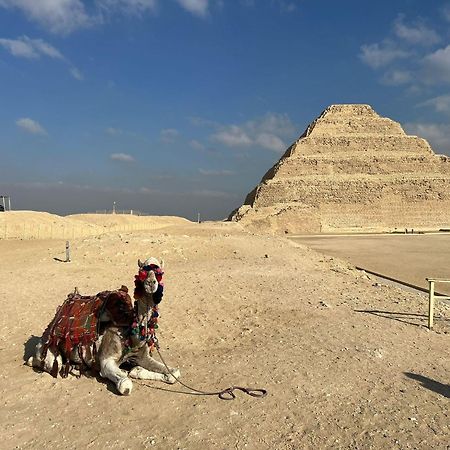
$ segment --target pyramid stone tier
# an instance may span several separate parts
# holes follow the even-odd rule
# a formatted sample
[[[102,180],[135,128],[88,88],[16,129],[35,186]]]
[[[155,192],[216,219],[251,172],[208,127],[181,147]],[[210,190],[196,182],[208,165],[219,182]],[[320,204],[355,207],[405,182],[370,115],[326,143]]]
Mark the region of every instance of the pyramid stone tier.
[[[244,204],[230,215],[230,220],[238,220],[248,227],[278,232],[304,233],[363,231],[388,231],[410,229],[431,229],[450,228],[450,158],[435,154],[427,142],[419,137],[406,135],[399,123],[387,118],[380,117],[369,105],[332,105],[310,124],[302,136],[290,146],[284,155],[264,176],[258,186],[248,194]]]

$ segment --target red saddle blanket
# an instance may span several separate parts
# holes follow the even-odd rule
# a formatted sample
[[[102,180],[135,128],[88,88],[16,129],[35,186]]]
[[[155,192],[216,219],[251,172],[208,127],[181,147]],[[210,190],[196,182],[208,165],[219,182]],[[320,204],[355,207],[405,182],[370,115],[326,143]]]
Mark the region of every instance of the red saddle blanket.
[[[49,347],[56,354],[61,354],[67,361],[71,352],[77,346],[82,347],[94,344],[99,335],[99,318],[105,311],[109,320],[119,326],[129,326],[133,323],[134,313],[132,301],[125,286],[116,291],[103,291],[94,296],[83,296],[77,293],[70,293],[62,305],[58,307],[54,318],[50,323],[44,333],[42,340],[44,348],[42,354],[43,359]]]

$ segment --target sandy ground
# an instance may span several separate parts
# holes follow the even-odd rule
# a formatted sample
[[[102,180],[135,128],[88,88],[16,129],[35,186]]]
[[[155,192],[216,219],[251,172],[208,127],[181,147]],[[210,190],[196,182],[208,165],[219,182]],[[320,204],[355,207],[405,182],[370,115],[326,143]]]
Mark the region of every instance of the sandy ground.
[[[425,329],[427,297],[378,283],[342,260],[321,254],[286,239],[246,233],[236,223],[184,224],[147,232],[113,233],[73,240],[71,264],[55,261],[64,255],[64,240],[0,241],[0,295],[3,301],[0,335],[1,448],[178,449],[450,449],[450,381],[449,310],[441,309],[433,333]],[[137,384],[129,397],[117,396],[112,385],[98,378],[53,379],[50,375],[38,373],[23,364],[24,357],[53,316],[55,309],[76,285],[85,294],[132,284],[137,257],[160,256],[166,258],[165,297],[162,304],[159,336],[167,363],[180,368],[184,381],[200,389],[211,390],[236,385],[266,388],[270,394],[262,400],[239,394],[233,402],[176,393],[179,387],[152,382]]]
[[[424,288],[428,289],[426,278],[443,278],[450,279],[450,233],[433,233],[429,234],[379,235],[304,236],[295,238],[293,240],[326,254],[343,258],[356,266]],[[438,284],[437,290],[450,294],[450,284]]]

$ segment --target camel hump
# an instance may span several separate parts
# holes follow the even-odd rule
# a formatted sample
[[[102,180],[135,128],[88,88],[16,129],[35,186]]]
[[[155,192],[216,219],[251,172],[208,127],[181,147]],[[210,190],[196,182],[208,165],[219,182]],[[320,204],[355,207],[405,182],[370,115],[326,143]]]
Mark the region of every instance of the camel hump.
[[[118,291],[107,291],[98,294],[99,296],[103,295],[105,298],[103,306],[103,311],[106,311],[114,324],[118,326],[128,326],[132,324],[134,317],[134,309],[132,300],[128,293],[128,289],[126,286],[122,286]]]

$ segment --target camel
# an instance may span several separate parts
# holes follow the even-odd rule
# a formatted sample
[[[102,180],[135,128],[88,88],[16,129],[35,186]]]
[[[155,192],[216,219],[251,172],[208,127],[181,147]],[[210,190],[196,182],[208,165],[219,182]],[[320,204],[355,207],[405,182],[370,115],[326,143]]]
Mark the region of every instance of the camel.
[[[157,305],[162,300],[163,282],[162,284],[163,263],[154,258],[149,258],[142,262],[138,259],[139,273],[135,276],[134,307],[125,285],[117,291],[106,291],[91,297],[81,297],[76,290],[57,311],[55,318],[44,333],[36,347],[34,356],[28,359],[27,364],[37,369],[50,373],[56,377],[59,371],[64,377],[75,367],[85,367],[98,371],[101,377],[111,380],[121,395],[129,395],[134,387],[131,379],[156,380],[171,384],[175,382],[180,375],[179,369],[170,368],[152,358],[151,351],[157,344],[155,331],[158,314]],[[95,324],[89,329],[83,328],[67,340],[67,329],[60,324],[68,318],[73,330],[73,311],[84,311],[90,307],[90,315],[82,318],[81,322]],[[125,363],[132,366],[129,372],[120,367]]]

